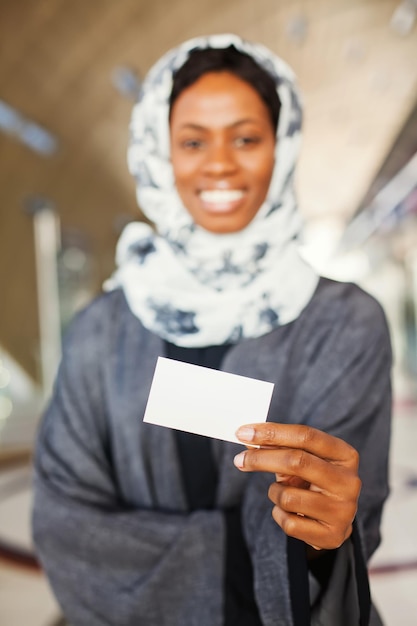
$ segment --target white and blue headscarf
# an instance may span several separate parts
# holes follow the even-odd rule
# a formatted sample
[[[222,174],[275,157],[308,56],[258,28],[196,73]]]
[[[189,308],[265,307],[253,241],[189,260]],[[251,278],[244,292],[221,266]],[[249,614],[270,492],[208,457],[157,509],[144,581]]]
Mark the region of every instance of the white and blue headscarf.
[[[223,344],[260,336],[296,319],[310,300],[318,282],[318,277],[299,255],[297,241],[301,231],[301,222],[293,187],[294,170],[299,149],[302,112],[293,73],[284,62],[263,46],[251,44],[234,35],[227,34],[196,38],[167,53],[155,64],[146,77],[131,119],[131,140],[128,152],[128,164],[137,184],[137,199],[142,211],[155,224],[155,230],[145,223],[135,222],[127,225],[118,242],[116,260],[118,268],[112,280],[112,287],[122,287],[132,311],[150,331],[179,346],[198,347]],[[174,72],[183,65],[191,50],[209,47],[225,48],[231,45],[249,55],[270,73],[276,81],[281,106],[275,152],[275,166],[267,197],[252,222],[243,230],[229,234],[211,233],[196,225],[182,203],[176,190],[170,156],[169,131],[169,102]]]

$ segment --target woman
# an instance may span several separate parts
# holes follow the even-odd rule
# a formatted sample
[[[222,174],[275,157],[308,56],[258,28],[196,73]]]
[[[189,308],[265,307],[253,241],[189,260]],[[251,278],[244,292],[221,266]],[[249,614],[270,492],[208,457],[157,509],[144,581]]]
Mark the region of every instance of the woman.
[[[269,51],[230,34],[193,40],[166,54],[149,73],[133,113],[129,165],[137,181],[139,205],[156,227],[131,223],[123,233],[117,251],[118,268],[109,291],[78,316],[67,337],[54,394],[40,430],[36,456],[34,535],[38,553],[65,614],[74,626],[116,625],[183,626],[321,624],[367,624],[370,610],[365,564],[378,545],[381,510],[387,494],[387,461],[390,420],[390,347],[385,320],[379,305],[357,287],[320,278],[299,257],[296,243],[301,228],[293,188],[293,176],[300,134],[301,110],[291,70]],[[236,445],[142,423],[156,360],[161,355],[276,383],[267,424],[243,425],[237,434],[242,443],[262,446],[245,450]]]

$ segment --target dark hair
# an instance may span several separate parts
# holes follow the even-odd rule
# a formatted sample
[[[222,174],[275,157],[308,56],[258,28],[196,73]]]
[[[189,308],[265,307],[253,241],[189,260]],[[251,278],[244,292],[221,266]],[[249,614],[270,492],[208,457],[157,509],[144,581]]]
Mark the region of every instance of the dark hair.
[[[266,105],[270,113],[272,122],[275,132],[277,128],[281,104],[276,89],[276,84],[273,77],[249,55],[236,49],[233,45],[226,48],[215,48],[195,49],[191,51],[187,60],[174,74],[173,85],[169,101],[170,113],[174,103],[184,89],[190,86],[206,73],[227,71],[235,75],[249,84],[256,90]]]

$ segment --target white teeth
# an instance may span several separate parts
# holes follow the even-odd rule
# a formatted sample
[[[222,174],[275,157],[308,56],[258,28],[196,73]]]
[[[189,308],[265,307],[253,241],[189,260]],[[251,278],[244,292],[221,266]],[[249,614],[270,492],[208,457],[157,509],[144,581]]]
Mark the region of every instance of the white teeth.
[[[218,189],[214,190],[206,190],[201,192],[200,196],[203,202],[218,204],[233,202],[239,200],[243,197],[244,193],[242,190],[223,190]]]

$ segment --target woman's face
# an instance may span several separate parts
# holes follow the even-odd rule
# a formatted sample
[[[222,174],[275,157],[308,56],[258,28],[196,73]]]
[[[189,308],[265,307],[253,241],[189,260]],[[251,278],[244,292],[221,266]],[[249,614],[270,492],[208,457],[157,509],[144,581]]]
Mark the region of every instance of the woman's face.
[[[265,199],[269,186],[274,165],[275,135],[268,108],[254,88],[233,74],[226,72],[208,72],[180,94],[172,107],[170,124],[171,156],[177,190],[184,205],[196,223],[207,230],[216,233],[229,233],[241,230],[249,224]]]

